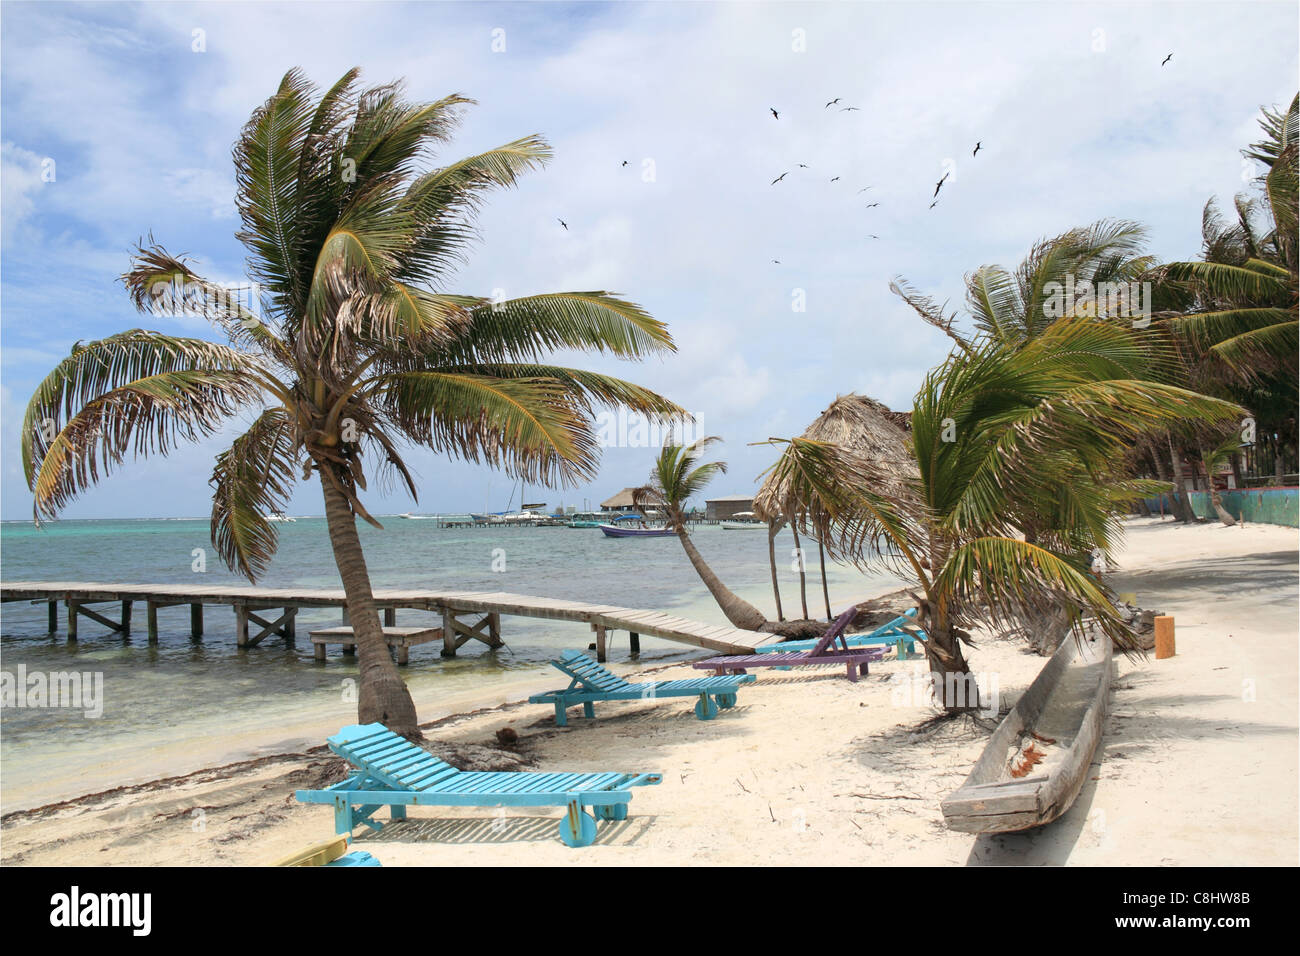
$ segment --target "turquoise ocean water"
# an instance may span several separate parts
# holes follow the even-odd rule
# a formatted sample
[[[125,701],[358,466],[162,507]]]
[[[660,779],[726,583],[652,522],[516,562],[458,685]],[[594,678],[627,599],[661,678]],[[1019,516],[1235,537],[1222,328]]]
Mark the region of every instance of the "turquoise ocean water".
[[[340,622],[336,609],[300,610],[295,646],[275,636],[244,652],[235,647],[233,610],[207,607],[203,640],[190,640],[188,606],[159,610],[159,643],[146,642],[144,608],[137,606],[129,639],[82,618],[78,642],[68,643],[63,609],[57,634],[48,633],[46,606],[14,602],[0,608],[0,668],[7,672],[103,674],[102,715],[93,719],[77,708],[6,707],[0,717],[0,798],[6,811],[273,751],[320,743],[324,733],[354,719],[355,661],[333,648],[326,664],[313,661],[308,629]],[[675,538],[608,539],[597,529],[541,528],[443,529],[433,521],[386,517],[383,531],[360,525],[373,586],[510,592],[653,609],[713,623],[726,623]],[[25,522],[0,523],[0,573],[5,581],[44,580],[192,584],[248,583],[227,572],[212,550],[207,519],[62,521],[37,529]],[[585,648],[593,636],[582,624],[507,617],[502,619],[503,650],[469,642],[455,659],[443,660],[435,642],[412,649],[405,675],[423,720],[495,703],[565,682],[546,662],[563,648]],[[705,526],[692,533],[698,547],[725,583],[774,618],[765,533]],[[323,518],[305,517],[280,526],[280,552],[259,585],[339,588]],[[833,609],[894,586],[893,579],[832,566],[828,572]],[[787,616],[799,616],[798,578],[788,530],[778,537],[778,566]],[[697,649],[643,637],[641,662],[659,662],[701,655]],[[809,610],[813,617],[825,615],[814,553],[809,561]],[[627,660],[627,633],[618,631],[611,646],[611,661]],[[434,615],[402,610],[398,624],[437,624]],[[207,570],[193,570],[199,548]]]

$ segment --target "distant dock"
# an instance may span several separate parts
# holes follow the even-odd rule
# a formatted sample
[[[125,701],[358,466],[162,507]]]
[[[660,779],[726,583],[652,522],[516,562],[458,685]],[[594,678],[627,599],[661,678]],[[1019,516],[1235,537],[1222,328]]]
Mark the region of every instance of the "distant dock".
[[[294,642],[296,614],[300,608],[337,607],[346,621],[347,601],[343,589],[311,589],[240,586],[201,588],[185,585],[23,581],[0,584],[0,602],[47,603],[50,633],[58,631],[58,606],[66,607],[68,640],[77,640],[79,619],[84,617],[124,636],[131,634],[133,605],[145,604],[148,641],[158,641],[157,609],[188,604],[192,639],[203,637],[206,606],[228,606],[234,610],[236,645],[241,648],[253,647],[272,635]],[[405,609],[438,613],[443,621],[437,637],[442,641],[442,656],[450,657],[469,640],[477,640],[493,648],[501,646],[501,616],[529,617],[586,624],[594,634],[598,660],[605,661],[608,633],[617,630],[629,631],[631,653],[638,653],[641,634],[726,654],[753,654],[756,640],[770,635],[694,621],[660,612],[499,592],[445,592],[429,590],[375,589],[374,598],[385,627],[396,627],[397,611]],[[120,613],[114,621],[106,604],[116,606]]]

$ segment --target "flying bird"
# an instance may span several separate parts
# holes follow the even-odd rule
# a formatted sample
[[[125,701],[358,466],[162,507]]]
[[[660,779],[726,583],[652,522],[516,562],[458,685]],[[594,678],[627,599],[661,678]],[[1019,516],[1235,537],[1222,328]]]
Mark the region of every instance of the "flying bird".
[[[772,262],[776,264],[780,264],[780,260],[773,259]]]
[[[937,198],[935,201],[931,203],[929,208],[932,209],[937,205]]]
[[[824,108],[829,108],[829,106],[834,105],[840,102],[841,98],[838,97],[830,101],[826,104]]]
[[[839,111],[859,111],[859,108],[855,107],[840,108],[842,109]]]
[[[622,160],[622,166],[626,166],[629,164],[628,161],[624,160],[623,162]]]
[[[863,188],[857,191],[859,195],[862,191],[866,191],[874,187],[872,186],[868,186]]]
[[[839,180],[842,177],[836,176],[831,179],[830,182],[834,182]]]
[[[879,235],[877,235],[872,234],[865,238],[874,239],[879,239]]]
[[[797,165],[801,168],[809,168],[807,164],[803,164],[801,163]]]
[[[877,207],[881,204],[878,202],[870,204],[869,204],[864,208],[872,208]]]
[[[1173,55],[1174,54],[1170,53],[1161,64],[1162,68],[1166,64],[1172,59]]]
[[[950,173],[945,173],[945,175],[936,185],[934,195],[936,198],[943,184],[946,180],[949,177]]]
[[[982,141],[977,141],[976,147],[973,151],[972,155],[973,157],[979,152],[982,147]]]
[[[783,173],[770,183],[774,185],[784,179],[787,174],[788,176],[788,171]]]
[[[567,232],[568,228],[567,223],[563,220],[557,218],[557,220],[564,228]]]
[[[769,108],[774,118],[779,120],[779,115],[775,108]]]

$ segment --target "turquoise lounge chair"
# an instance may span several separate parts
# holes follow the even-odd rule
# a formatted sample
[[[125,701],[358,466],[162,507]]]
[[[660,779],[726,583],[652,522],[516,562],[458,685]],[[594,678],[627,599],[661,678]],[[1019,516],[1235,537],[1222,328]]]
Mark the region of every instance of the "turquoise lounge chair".
[[[696,697],[695,712],[700,720],[714,719],[720,709],[735,706],[739,685],[757,680],[755,675],[731,675],[657,682],[631,683],[617,676],[580,651],[569,650],[562,652],[560,660],[551,660],[552,665],[573,679],[567,688],[536,695],[529,698],[530,703],[549,703],[554,705],[556,726],[567,726],[567,708],[582,704],[585,718],[594,718],[594,701],[645,700],[672,697]]]
[[[596,837],[596,820],[584,810],[589,805],[601,819],[626,820],[631,787],[661,783],[662,775],[655,773],[464,772],[446,763],[378,723],[348,726],[327,740],[330,749],[360,769],[345,780],[323,790],[298,790],[295,795],[300,802],[334,805],[336,833],[347,834],[359,823],[379,832],[384,824],[372,819],[375,812],[387,805],[392,820],[405,819],[407,806],[564,806],[567,811],[559,826],[560,838],[570,847],[589,846]]]
[[[876,645],[895,645],[902,641],[909,656],[915,653],[915,637],[903,627],[909,624],[915,626],[916,608],[911,608],[902,615],[880,626],[868,634],[854,635],[846,635],[844,640],[848,647],[854,647]],[[810,650],[816,646],[817,640],[779,642],[765,645],[756,649],[759,653],[776,652],[794,652]]]

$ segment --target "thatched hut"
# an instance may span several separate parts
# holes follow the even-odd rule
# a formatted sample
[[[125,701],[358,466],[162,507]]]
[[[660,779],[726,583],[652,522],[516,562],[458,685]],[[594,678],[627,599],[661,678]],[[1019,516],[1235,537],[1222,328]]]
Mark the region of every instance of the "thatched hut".
[[[882,491],[900,494],[905,484],[919,475],[915,460],[909,447],[910,413],[892,411],[882,404],[866,396],[851,393],[839,396],[805,430],[800,437],[835,445],[855,459],[871,464],[873,472],[881,476]],[[765,481],[754,499],[754,513],[769,524],[769,551],[773,586],[779,618],[783,618],[775,562],[775,535],[783,524],[790,522],[799,548],[799,527],[811,533],[817,539],[827,616],[831,613],[825,570],[826,521],[819,502],[802,500],[793,494],[788,484],[774,472]],[[801,570],[801,597],[807,618],[805,579]]]

